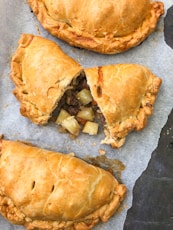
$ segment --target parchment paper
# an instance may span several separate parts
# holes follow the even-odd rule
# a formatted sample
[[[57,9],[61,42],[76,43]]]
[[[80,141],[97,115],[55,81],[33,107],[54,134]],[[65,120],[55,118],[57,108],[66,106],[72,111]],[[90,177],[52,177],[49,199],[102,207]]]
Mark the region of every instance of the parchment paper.
[[[152,151],[156,148],[158,141],[161,129],[163,127],[172,108],[173,94],[173,50],[164,42],[163,25],[163,20],[164,16],[160,19],[158,27],[154,33],[140,45],[124,53],[115,55],[103,55],[72,47],[52,36],[42,28],[38,21],[31,11],[26,1],[18,0],[14,1],[0,0],[0,95],[0,134],[4,134],[6,139],[28,141],[40,147],[63,152],[66,153],[71,152],[75,152],[76,156],[83,158],[87,156],[93,157],[99,155],[99,149],[105,150],[108,158],[114,158],[118,159],[124,163],[126,167],[122,174],[122,180],[126,185],[128,189],[126,198],[123,203],[121,210],[117,213],[106,223],[100,224],[93,229],[98,230],[109,230],[111,229],[122,230],[128,209],[131,207],[132,199],[132,192],[135,181],[139,177],[146,167],[151,156]],[[105,135],[101,131],[97,137],[89,136],[85,134],[81,134],[76,140],[71,140],[68,135],[59,133],[56,126],[52,123],[42,127],[33,124],[26,118],[20,115],[19,108],[19,103],[12,93],[14,86],[9,76],[10,72],[10,60],[12,55],[17,47],[18,40],[22,33],[30,33],[42,36],[57,42],[65,52],[79,62],[85,67],[89,67],[114,63],[136,63],[147,66],[153,73],[162,78],[163,82],[162,86],[156,101],[153,116],[148,120],[147,127],[143,130],[139,132],[133,132],[128,135],[125,145],[120,149],[113,149],[109,146],[99,144]],[[0,229],[7,230],[14,230],[24,229],[23,227],[12,225],[0,216]],[[172,4],[172,0],[164,0],[165,8],[165,15],[167,10]]]

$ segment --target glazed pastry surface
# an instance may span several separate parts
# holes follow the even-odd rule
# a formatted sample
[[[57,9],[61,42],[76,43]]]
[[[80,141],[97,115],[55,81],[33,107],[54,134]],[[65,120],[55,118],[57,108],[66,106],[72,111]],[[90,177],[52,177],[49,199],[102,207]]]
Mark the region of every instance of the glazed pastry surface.
[[[20,39],[18,48],[12,59],[11,70],[11,76],[16,85],[14,93],[20,102],[21,106],[21,114],[27,117],[33,122],[40,125],[47,123],[52,114],[52,111],[61,104],[60,101],[64,94],[69,88],[73,88],[72,82],[77,80],[80,74],[85,75],[87,83],[93,98],[105,119],[104,129],[106,137],[102,142],[113,145],[111,147],[120,147],[124,144],[126,135],[133,130],[140,130],[146,126],[147,118],[153,113],[154,104],[162,82],[160,78],[155,76],[150,70],[143,66],[135,64],[113,64],[109,65],[83,69],[80,65],[62,52],[56,44],[46,39],[37,36],[29,35],[22,35],[22,39]],[[30,41],[26,45],[23,41]]]
[[[64,229],[91,229],[94,225],[100,221],[106,222],[114,213],[119,206],[120,202],[124,197],[126,192],[126,188],[124,184],[119,184],[112,174],[102,169],[89,164],[69,154],[65,154],[53,152],[36,147],[17,141],[0,140],[0,213],[11,222],[15,224],[25,225],[27,229],[51,229],[55,230]]]
[[[74,78],[78,76],[82,69],[80,65],[62,51],[58,45],[52,41],[41,37],[28,34],[23,34],[19,40],[18,44],[18,48],[12,58],[11,65],[11,77],[14,82],[16,86],[14,93],[20,102],[21,109],[20,107],[21,114],[30,118],[34,123],[39,124],[43,124],[47,123],[47,122],[58,103],[65,90]]]
[[[150,70],[143,66],[135,64],[113,64],[111,65],[103,66],[92,68],[85,69],[86,77],[93,97],[105,118],[106,121],[104,129],[106,137],[102,142],[103,143],[111,144],[113,148],[114,147],[120,147],[125,143],[125,138],[130,131],[135,130],[139,130],[143,129],[146,125],[147,119],[152,113],[155,100],[159,90],[162,80],[154,75]]]
[[[43,27],[53,35],[67,42],[71,45],[88,49],[97,52],[110,54],[123,52],[139,44],[155,30],[160,17],[164,12],[164,7],[162,2],[147,0],[121,0],[117,1],[109,0],[73,0],[69,1],[61,0],[28,0],[29,5],[41,23]]]

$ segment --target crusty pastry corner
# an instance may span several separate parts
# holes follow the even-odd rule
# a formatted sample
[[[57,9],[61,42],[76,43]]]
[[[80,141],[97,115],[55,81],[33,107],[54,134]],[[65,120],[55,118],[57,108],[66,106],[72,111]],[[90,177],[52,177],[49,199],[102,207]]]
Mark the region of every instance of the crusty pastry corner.
[[[124,198],[126,193],[126,186],[118,182],[112,174],[102,169],[89,164],[71,155],[53,152],[29,145],[23,143],[18,141],[9,141],[1,139],[0,142],[0,213],[8,220],[14,224],[23,225],[29,230],[33,229],[56,230],[75,230],[90,229],[101,221],[106,222],[115,212]]]

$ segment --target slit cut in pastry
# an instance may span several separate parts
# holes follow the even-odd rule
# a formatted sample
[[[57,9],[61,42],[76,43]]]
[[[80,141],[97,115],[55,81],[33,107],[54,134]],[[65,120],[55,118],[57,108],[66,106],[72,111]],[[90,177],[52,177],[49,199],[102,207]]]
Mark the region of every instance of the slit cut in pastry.
[[[101,53],[110,54],[123,52],[139,44],[155,30],[160,17],[164,12],[164,7],[163,2],[147,0],[121,0],[117,1],[109,0],[72,0],[68,1],[60,0],[27,0],[31,8],[44,28],[50,32],[53,35],[69,43],[70,45],[87,49]]]
[[[126,193],[126,186],[119,183],[111,173],[107,171],[89,164],[69,154],[65,154],[53,152],[29,145],[23,143],[18,141],[1,140],[0,141],[0,213],[8,220],[14,224],[23,225],[29,230],[33,229],[58,230],[64,229],[69,230],[80,230],[82,229],[89,230],[100,221],[106,222],[115,212],[124,198]]]
[[[12,58],[11,67],[11,77],[16,85],[14,93],[20,102],[21,106],[21,114],[27,117],[33,122],[40,125],[46,124],[57,107],[64,113],[62,117],[58,116],[57,123],[66,128],[68,131],[77,136],[82,124],[88,125],[82,129],[90,134],[97,132],[93,113],[97,116],[103,125],[106,138],[101,143],[111,144],[114,147],[120,147],[124,144],[125,138],[130,131],[135,130],[140,130],[145,127],[148,116],[152,114],[154,103],[162,81],[149,70],[143,66],[135,64],[118,64],[82,69],[82,67],[62,52],[56,43],[37,36],[24,34],[19,41],[19,45],[17,50]],[[85,130],[92,130],[91,133]]]

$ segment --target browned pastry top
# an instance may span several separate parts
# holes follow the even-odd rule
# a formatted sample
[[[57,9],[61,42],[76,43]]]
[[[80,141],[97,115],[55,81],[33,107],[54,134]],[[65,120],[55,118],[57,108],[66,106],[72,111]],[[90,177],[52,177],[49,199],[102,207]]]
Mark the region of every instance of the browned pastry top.
[[[92,68],[85,69],[86,78],[92,94],[106,120],[105,129],[106,138],[102,143],[110,144],[114,147],[120,147],[124,144],[125,138],[130,131],[135,130],[140,130],[146,126],[147,118],[149,116],[152,114],[155,100],[161,84],[162,80],[154,75],[150,70],[143,66],[135,64],[113,64],[111,65],[103,66]]]
[[[19,41],[19,46],[12,59],[11,68],[11,76],[16,85],[14,92],[21,104],[21,113],[33,122],[37,124],[45,124],[51,116],[53,110],[58,106],[61,99],[65,92],[72,86],[72,82],[77,79],[81,73],[86,76],[86,80],[92,96],[102,113],[105,119],[104,130],[106,135],[106,139],[102,143],[110,144],[114,147],[120,147],[124,144],[125,138],[130,131],[135,130],[140,130],[146,126],[147,117],[152,114],[154,103],[161,84],[161,79],[155,76],[150,70],[143,66],[135,64],[115,64],[104,66],[82,69],[81,66],[61,51],[57,44],[47,39],[36,36],[24,34]]]
[[[31,35],[27,34],[23,34],[20,39],[18,43],[18,48],[12,58],[11,65],[11,77],[16,84],[16,88],[14,93],[21,103],[21,113],[26,116],[27,116],[34,122],[38,124],[43,124],[47,122],[51,114],[56,107],[59,100],[63,94],[65,90],[74,78],[78,76],[82,69],[80,65],[67,55],[66,55],[56,43],[38,36]]]
[[[29,4],[43,26],[46,29],[55,36],[66,41],[71,45],[81,47],[102,53],[117,53],[122,52],[130,48],[135,46],[145,39],[149,34],[155,30],[159,18],[164,12],[164,8],[163,3],[149,0],[121,0],[117,1],[111,0],[72,0],[68,1],[60,0],[28,0]]]
[[[71,155],[53,152],[36,147],[17,141],[0,140],[0,211],[3,216],[13,223],[26,225],[27,229],[33,229],[33,228],[58,230],[59,229],[90,229],[100,220],[104,222],[110,218],[118,207],[126,192],[126,188],[123,184],[119,184],[117,180],[108,172],[102,169],[89,164]]]

